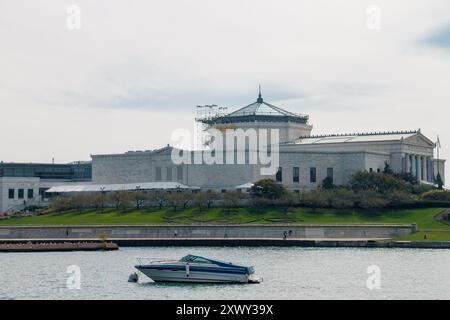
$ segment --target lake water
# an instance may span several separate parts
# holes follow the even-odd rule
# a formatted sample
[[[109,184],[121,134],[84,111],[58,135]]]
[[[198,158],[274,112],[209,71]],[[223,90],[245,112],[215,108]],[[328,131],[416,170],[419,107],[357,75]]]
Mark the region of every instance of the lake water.
[[[256,248],[244,247],[238,248],[186,247],[166,248],[146,247],[144,248],[123,248],[114,252],[25,253],[0,253],[0,299],[215,299],[450,299],[450,251],[444,250],[391,249],[308,248],[288,248],[268,247]],[[128,276],[135,271],[133,267],[138,257],[146,257],[157,260],[178,258],[190,253],[245,264],[254,265],[257,275],[264,277],[264,282],[257,284],[165,284],[155,283],[141,274],[139,283],[128,283]],[[71,274],[67,273],[67,268],[72,265],[80,266],[80,289],[69,289],[66,283]],[[372,265],[379,266],[381,289],[368,289],[366,284],[368,277],[375,277],[367,272],[367,268]]]

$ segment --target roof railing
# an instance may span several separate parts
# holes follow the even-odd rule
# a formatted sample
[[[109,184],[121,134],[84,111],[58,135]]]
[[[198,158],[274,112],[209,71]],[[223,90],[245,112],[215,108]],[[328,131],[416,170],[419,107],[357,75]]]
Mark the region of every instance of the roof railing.
[[[351,134],[346,133],[342,134],[328,134],[316,135],[304,136],[300,136],[299,139],[314,138],[338,137],[353,136],[366,136],[379,135],[400,134],[412,134],[420,132],[417,130],[411,130],[409,131],[388,131],[370,132],[350,133]]]

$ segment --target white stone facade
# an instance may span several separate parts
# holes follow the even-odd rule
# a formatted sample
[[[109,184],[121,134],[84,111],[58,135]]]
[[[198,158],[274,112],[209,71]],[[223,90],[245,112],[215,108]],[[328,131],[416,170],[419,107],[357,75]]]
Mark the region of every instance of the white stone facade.
[[[353,173],[364,170],[377,172],[382,171],[387,163],[395,173],[411,173],[419,180],[431,183],[435,181],[437,173],[444,179],[445,175],[445,160],[434,160],[435,144],[419,131],[341,135],[311,136],[312,127],[308,122],[309,117],[292,113],[265,102],[259,92],[258,101],[227,115],[203,120],[205,124],[220,131],[243,129],[266,130],[277,129],[279,133],[279,166],[281,170],[281,182],[288,187],[295,190],[316,188],[328,176],[332,177],[335,184],[340,185],[347,183]],[[172,147],[166,147],[158,150],[108,155],[92,155],[92,179],[94,184],[129,183],[168,181],[177,181],[189,186],[195,186],[204,189],[226,189],[268,178],[277,179],[275,174],[268,176],[261,174],[262,164],[189,164],[175,165],[171,157]],[[245,147],[251,150],[250,143]]]
[[[28,206],[45,204],[47,200],[43,195],[44,191],[52,187],[62,185],[79,184],[83,184],[83,182],[75,182],[60,180],[57,181],[41,179],[38,177],[0,177],[0,213],[5,212],[12,212],[19,211]]]
[[[401,173],[410,172],[420,180],[431,182],[435,179],[437,172],[437,162],[433,157],[433,145],[420,133],[405,133],[406,138],[395,140],[389,140],[390,134],[376,135],[367,135],[368,138],[379,137],[387,140],[373,141],[348,142],[313,144],[280,144],[279,161],[282,172],[282,183],[292,189],[309,189],[318,187],[331,171],[334,184],[341,185],[347,183],[353,173],[363,170],[376,172],[383,171],[386,163],[396,172]],[[167,147],[160,150],[110,155],[92,155],[93,184],[171,181],[177,181],[190,186],[196,186],[205,189],[222,189],[233,188],[241,184],[252,182],[265,178],[275,179],[277,175],[265,176],[260,174],[261,165],[243,164],[192,164],[174,165],[171,157],[172,147]],[[445,176],[444,160],[439,162],[441,177]],[[298,182],[294,180],[294,168],[298,168],[299,174]],[[315,170],[316,178],[312,179],[310,170]],[[416,161],[412,166],[410,161]]]

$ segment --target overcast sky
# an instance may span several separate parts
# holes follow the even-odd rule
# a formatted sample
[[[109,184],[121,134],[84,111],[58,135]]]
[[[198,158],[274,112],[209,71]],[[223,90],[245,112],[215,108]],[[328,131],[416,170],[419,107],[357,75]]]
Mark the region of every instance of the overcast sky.
[[[262,85],[265,100],[291,111],[309,114],[316,134],[419,129],[433,141],[440,134],[443,157],[450,159],[450,2],[446,0],[367,1],[363,0],[283,0],[271,1],[261,0],[121,1],[1,0],[0,8],[0,160],[34,162],[65,162],[90,159],[91,154],[151,149],[167,145],[173,130],[180,128],[193,129],[195,106],[201,104],[218,104],[234,110],[256,100],[258,83]],[[69,5],[77,5],[81,10],[81,29],[71,30],[67,25]],[[381,10],[380,30],[367,27],[369,5],[377,5]]]

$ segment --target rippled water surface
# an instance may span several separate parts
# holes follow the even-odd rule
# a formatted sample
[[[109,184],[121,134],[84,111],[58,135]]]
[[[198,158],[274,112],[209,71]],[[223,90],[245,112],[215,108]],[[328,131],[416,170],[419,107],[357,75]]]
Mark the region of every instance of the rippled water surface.
[[[0,253],[0,299],[393,299],[450,299],[450,251],[444,250],[392,249],[300,248],[276,248],[272,247],[256,248],[243,247],[239,248],[184,247],[170,248],[150,248],[124,248],[114,252],[27,253]],[[163,284],[155,283],[142,275],[138,283],[127,282],[138,257],[146,257],[157,260],[178,258],[190,253],[254,266],[258,275],[264,277],[264,282],[260,284]],[[377,265],[381,271],[381,289],[369,290],[366,285],[369,275],[366,268],[371,265]],[[66,283],[69,276],[66,269],[71,265],[78,265],[81,271],[81,289],[68,289]]]

